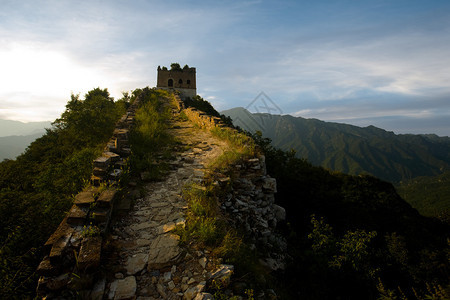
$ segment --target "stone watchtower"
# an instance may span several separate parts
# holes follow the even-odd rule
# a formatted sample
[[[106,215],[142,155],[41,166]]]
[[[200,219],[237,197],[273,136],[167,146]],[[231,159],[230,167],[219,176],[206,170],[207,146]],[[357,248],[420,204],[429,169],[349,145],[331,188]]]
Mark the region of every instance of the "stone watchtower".
[[[169,70],[165,67],[158,66],[157,83],[157,88],[169,90],[175,90],[179,91],[182,98],[191,98],[196,96],[196,68],[192,68],[186,65],[182,69],[179,64],[175,63],[171,65],[171,69]]]

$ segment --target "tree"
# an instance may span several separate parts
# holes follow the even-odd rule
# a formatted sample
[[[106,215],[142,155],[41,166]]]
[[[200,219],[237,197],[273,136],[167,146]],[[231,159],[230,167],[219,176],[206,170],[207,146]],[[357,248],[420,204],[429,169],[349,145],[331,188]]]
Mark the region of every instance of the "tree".
[[[72,139],[75,144],[76,148],[84,146],[93,146],[99,142],[105,141],[110,136],[116,120],[120,116],[120,112],[116,108],[113,99],[111,98],[107,89],[95,88],[87,93],[84,100],[80,100],[78,95],[71,95],[71,99],[66,106],[65,112],[53,124],[58,130],[62,130],[66,132],[64,137]]]
[[[171,71],[176,71],[181,70],[181,67],[179,63],[172,63],[171,66]]]

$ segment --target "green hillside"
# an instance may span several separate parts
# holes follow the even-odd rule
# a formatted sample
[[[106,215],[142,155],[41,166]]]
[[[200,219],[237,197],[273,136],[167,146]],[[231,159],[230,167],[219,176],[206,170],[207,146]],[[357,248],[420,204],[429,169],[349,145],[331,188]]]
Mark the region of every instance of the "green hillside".
[[[235,125],[251,132],[261,131],[264,137],[270,138],[275,147],[285,150],[294,149],[300,158],[305,158],[313,164],[322,166],[328,169],[355,175],[360,174],[370,174],[379,178],[393,182],[397,182],[421,176],[435,176],[450,168],[450,137],[443,138],[432,135],[398,135],[373,126],[363,128],[345,124],[326,122],[315,119],[306,119],[287,115],[251,114],[242,107],[221,112],[232,118]]]
[[[399,194],[403,198],[421,213],[426,216],[437,216],[443,218],[448,218],[450,215],[450,172],[444,172],[446,173],[431,177],[419,177],[403,182],[399,183],[396,187]]]
[[[288,290],[282,299],[448,299],[449,294],[448,275],[449,268],[447,239],[450,231],[448,223],[435,219],[422,216],[399,196],[392,184],[368,175],[353,176],[337,172],[331,172],[321,167],[314,166],[304,159],[296,158],[292,152],[285,152],[270,145],[270,140],[254,134],[255,139],[265,153],[268,173],[277,179],[277,187],[276,202],[286,209],[288,223],[283,227],[288,241],[288,253],[292,258],[285,272],[280,273],[278,279],[280,285]]]

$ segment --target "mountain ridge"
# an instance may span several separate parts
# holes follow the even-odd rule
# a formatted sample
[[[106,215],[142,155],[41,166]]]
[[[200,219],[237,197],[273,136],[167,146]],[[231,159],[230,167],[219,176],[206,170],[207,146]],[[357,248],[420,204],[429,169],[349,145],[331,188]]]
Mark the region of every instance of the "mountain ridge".
[[[4,159],[14,159],[22,153],[23,153],[28,146],[34,141],[38,138],[45,134],[45,131],[41,131],[33,134],[27,135],[20,135],[4,136],[0,137],[0,161]]]
[[[51,121],[31,122],[23,122],[14,120],[10,120],[0,119],[0,137],[9,136],[22,136],[35,134],[45,132],[45,128],[51,128]]]
[[[251,132],[261,131],[264,136],[272,139],[272,143],[275,147],[285,150],[295,149],[298,157],[305,158],[314,164],[333,170],[355,175],[365,173],[393,182],[397,182],[421,176],[435,176],[450,168],[450,138],[429,134],[425,135],[399,134],[372,126],[362,127],[340,123],[328,122],[316,119],[308,119],[286,115],[274,115],[258,113],[251,113],[243,108],[234,108],[220,112],[232,118],[234,125]]]
[[[46,133],[45,129],[51,127],[51,121],[33,122],[29,122],[27,123],[19,121],[0,119],[0,160],[7,159],[13,159],[25,151],[29,144]]]

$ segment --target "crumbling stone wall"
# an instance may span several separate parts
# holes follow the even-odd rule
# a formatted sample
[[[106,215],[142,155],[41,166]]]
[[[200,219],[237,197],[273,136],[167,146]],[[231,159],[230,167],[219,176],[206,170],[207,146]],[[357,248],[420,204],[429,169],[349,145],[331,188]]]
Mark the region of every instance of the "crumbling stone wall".
[[[242,229],[246,235],[246,243],[249,243],[251,248],[257,249],[263,257],[261,262],[267,267],[272,270],[284,269],[284,264],[286,259],[285,252],[287,248],[287,244],[284,237],[276,232],[276,227],[279,221],[285,221],[286,215],[285,209],[275,203],[276,183],[276,179],[269,176],[266,171],[265,158],[263,154],[258,157],[247,159],[235,165],[231,165],[226,173],[215,173],[216,184],[221,185],[226,193],[221,199],[221,209],[226,212],[231,216],[230,220],[236,228]]]
[[[179,96],[175,95],[175,102],[177,107],[179,111],[183,111],[186,116],[195,124],[202,128],[211,129],[215,127],[224,127],[224,125],[220,118],[208,115],[204,112],[192,107],[186,108],[183,102]]]
[[[140,102],[139,97],[117,124],[113,134],[101,156],[94,160],[90,187],[76,195],[73,206],[59,226],[45,244],[47,253],[37,270],[40,276],[37,291],[38,296],[49,299],[60,297],[71,288],[76,289],[77,280],[75,274],[82,274],[85,281],[91,285],[90,297],[95,298],[96,294],[101,299],[107,282],[94,277],[100,262],[103,238],[108,229],[118,192],[112,187],[119,177],[127,158],[131,152],[128,142],[128,134],[133,125],[135,112]],[[269,268],[275,270],[283,267],[286,242],[276,231],[276,224],[285,218],[285,210],[274,203],[277,181],[266,173],[265,159],[263,154],[230,166],[226,172],[211,174],[215,184],[223,188],[226,192],[220,200],[221,209],[228,214],[235,227],[242,228],[246,234],[246,241],[264,253],[263,263]],[[194,108],[185,108],[180,98],[175,96],[177,109],[184,112],[189,119],[200,127],[208,129],[225,126],[220,120]],[[94,232],[93,228],[98,228],[100,232]],[[109,183],[106,188],[101,183]],[[92,286],[94,282],[98,286]]]
[[[213,176],[216,184],[220,185],[227,191],[226,196],[221,199],[221,208],[231,216],[230,220],[234,223],[235,227],[243,229],[246,233],[247,240],[251,243],[252,247],[256,247],[263,252],[264,256],[263,263],[270,269],[275,270],[284,268],[285,252],[287,244],[284,238],[276,232],[277,223],[286,219],[286,212],[284,208],[275,203],[276,183],[276,179],[271,177],[267,174],[264,154],[257,157],[247,159],[238,164],[229,166],[227,171],[223,173],[214,173]],[[176,97],[177,105],[193,123],[197,124],[200,128],[211,129],[215,127],[225,127],[220,118],[210,116],[203,112],[194,108],[183,109],[183,101]]]
[[[133,125],[135,113],[140,101],[139,96],[117,123],[112,137],[107,144],[102,155],[93,161],[93,172],[90,186],[75,196],[73,205],[66,216],[44,245],[48,254],[44,258],[38,267],[37,272],[40,276],[37,289],[38,296],[46,298],[54,298],[64,294],[69,287],[76,288],[77,280],[77,275],[83,275],[83,280],[95,282],[94,274],[100,262],[103,237],[109,226],[113,209],[117,196],[117,190],[115,186],[126,164],[127,157],[131,154],[127,136]]]

